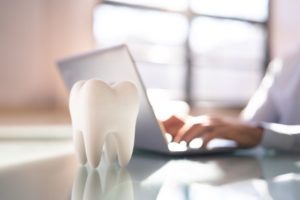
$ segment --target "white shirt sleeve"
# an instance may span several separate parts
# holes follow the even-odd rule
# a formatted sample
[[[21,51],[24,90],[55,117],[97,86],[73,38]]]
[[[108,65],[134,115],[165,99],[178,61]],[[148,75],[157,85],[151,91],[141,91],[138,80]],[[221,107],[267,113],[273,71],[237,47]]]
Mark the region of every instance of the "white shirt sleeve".
[[[261,141],[262,146],[269,148],[273,148],[286,151],[300,152],[300,126],[298,125],[286,125],[270,123],[265,123],[262,125],[264,129],[264,133],[263,137],[262,142]]]
[[[300,88],[300,74],[299,66],[283,66],[287,64],[290,65],[298,62],[290,62],[283,64],[282,61],[277,60],[272,62],[260,86],[244,110],[241,114],[241,120],[260,124],[264,129],[263,139],[262,140],[261,145],[265,147],[288,151],[295,151],[300,152],[300,118],[298,112],[300,105],[300,95],[298,95]]]
[[[276,79],[281,70],[282,66],[282,61],[280,60],[275,60],[270,63],[270,64],[267,72],[258,88],[255,93],[250,100],[248,104],[242,112],[240,117],[244,121],[249,121],[258,123],[265,122],[275,122],[278,120],[279,116],[278,110],[276,109],[276,105],[273,98],[272,97],[272,90],[274,90],[275,84]]]

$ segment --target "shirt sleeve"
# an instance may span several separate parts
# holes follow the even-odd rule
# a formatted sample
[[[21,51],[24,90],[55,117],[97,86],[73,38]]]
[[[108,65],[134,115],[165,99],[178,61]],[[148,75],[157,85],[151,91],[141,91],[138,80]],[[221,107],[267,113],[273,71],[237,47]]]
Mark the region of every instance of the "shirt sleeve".
[[[261,145],[268,148],[272,148],[287,151],[296,152],[300,152],[300,126],[298,125],[286,125],[271,123],[263,123],[262,126],[264,129],[263,139],[262,140]]]
[[[279,117],[278,111],[275,104],[272,94],[275,89],[276,91],[276,85],[275,83],[277,78],[280,73],[283,64],[281,60],[275,60],[270,63],[268,70],[256,92],[252,97],[247,105],[240,115],[241,120],[244,121],[257,123],[266,122],[277,122]]]
[[[288,151],[300,152],[300,125],[287,125],[279,124],[280,122],[279,118],[281,116],[273,96],[278,90],[277,85],[283,70],[283,62],[280,60],[276,60],[271,63],[267,72],[262,82],[257,91],[251,99],[248,104],[244,110],[241,114],[241,120],[258,124],[264,129],[264,132],[261,144],[264,147],[268,148],[272,148],[281,150]]]

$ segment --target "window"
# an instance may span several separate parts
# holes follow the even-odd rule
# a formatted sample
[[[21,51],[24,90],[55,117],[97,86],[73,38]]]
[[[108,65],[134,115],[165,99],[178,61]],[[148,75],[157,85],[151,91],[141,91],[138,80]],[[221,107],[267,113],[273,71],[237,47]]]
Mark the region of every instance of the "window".
[[[104,46],[126,42],[129,46],[147,88],[158,88],[168,92],[171,99],[183,99],[194,102],[201,102],[205,101],[228,105],[240,106],[245,104],[260,82],[268,55],[267,36],[268,4],[267,0],[157,0],[112,0],[104,2],[95,8],[94,15],[94,33],[98,46]]]

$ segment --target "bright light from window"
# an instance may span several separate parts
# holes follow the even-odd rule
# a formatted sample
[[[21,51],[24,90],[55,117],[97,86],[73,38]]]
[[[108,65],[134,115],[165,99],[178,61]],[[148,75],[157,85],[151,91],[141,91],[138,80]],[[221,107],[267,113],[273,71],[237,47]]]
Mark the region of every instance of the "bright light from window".
[[[191,37],[190,41],[193,51],[200,54],[209,53],[218,56],[226,57],[230,56],[236,58],[241,56],[261,59],[263,52],[263,47],[264,33],[263,29],[259,26],[251,25],[246,23],[229,20],[222,20],[212,19],[204,17],[199,17],[192,21]]]
[[[192,21],[192,27],[190,41],[193,53],[193,62],[194,66],[193,81],[193,98],[197,100],[220,102],[234,106],[241,106],[245,104],[256,89],[261,79],[261,69],[263,64],[264,46],[264,40],[265,36],[263,28],[257,25],[252,25],[247,23],[230,20],[225,20],[213,19],[205,17],[199,17]]]
[[[152,11],[148,11],[129,8],[111,6],[107,5],[103,5],[96,8],[94,14],[94,32],[96,40],[99,44],[103,44],[130,41],[136,41],[148,43],[171,45],[182,45],[186,39],[188,21],[182,16],[178,14],[167,13]]]
[[[134,5],[148,6],[156,8],[166,9],[167,10],[182,11],[186,10],[188,6],[188,1],[186,0],[109,0],[115,2],[126,3]]]
[[[127,43],[147,88],[163,89],[169,92],[172,99],[182,99],[186,96],[185,85],[187,79],[186,74],[187,60],[187,54],[191,52],[192,62],[192,101],[211,101],[220,103],[240,106],[245,104],[256,89],[261,78],[265,52],[265,28],[263,23],[251,24],[242,20],[253,20],[259,22],[264,22],[267,18],[268,0],[158,0],[109,0],[96,7],[94,11],[94,36],[99,47],[122,43]],[[243,21],[225,19],[220,21],[212,16],[218,16],[240,19]],[[187,51],[188,41],[192,52]],[[192,15],[188,12],[188,5],[192,10]],[[208,15],[204,18],[201,14]]]
[[[264,21],[268,18],[267,17],[268,11],[267,13],[268,0],[191,0],[191,6],[194,11],[200,14],[217,15],[217,16],[232,17],[247,19],[249,20]]]

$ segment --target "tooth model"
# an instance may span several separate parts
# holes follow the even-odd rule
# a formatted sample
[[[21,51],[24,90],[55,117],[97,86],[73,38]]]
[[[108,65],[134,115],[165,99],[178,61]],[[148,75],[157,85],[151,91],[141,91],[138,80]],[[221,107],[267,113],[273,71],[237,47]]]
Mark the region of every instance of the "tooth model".
[[[124,168],[131,158],[133,149],[135,133],[135,128],[139,107],[139,97],[137,87],[131,82],[125,81],[113,85],[109,85],[100,80],[88,80],[86,81],[79,81],[73,85],[70,95],[69,105],[73,129],[73,137],[77,154],[82,165],[87,162],[95,168],[99,165],[104,145],[107,158],[111,162],[115,160],[118,156],[119,165]]]

